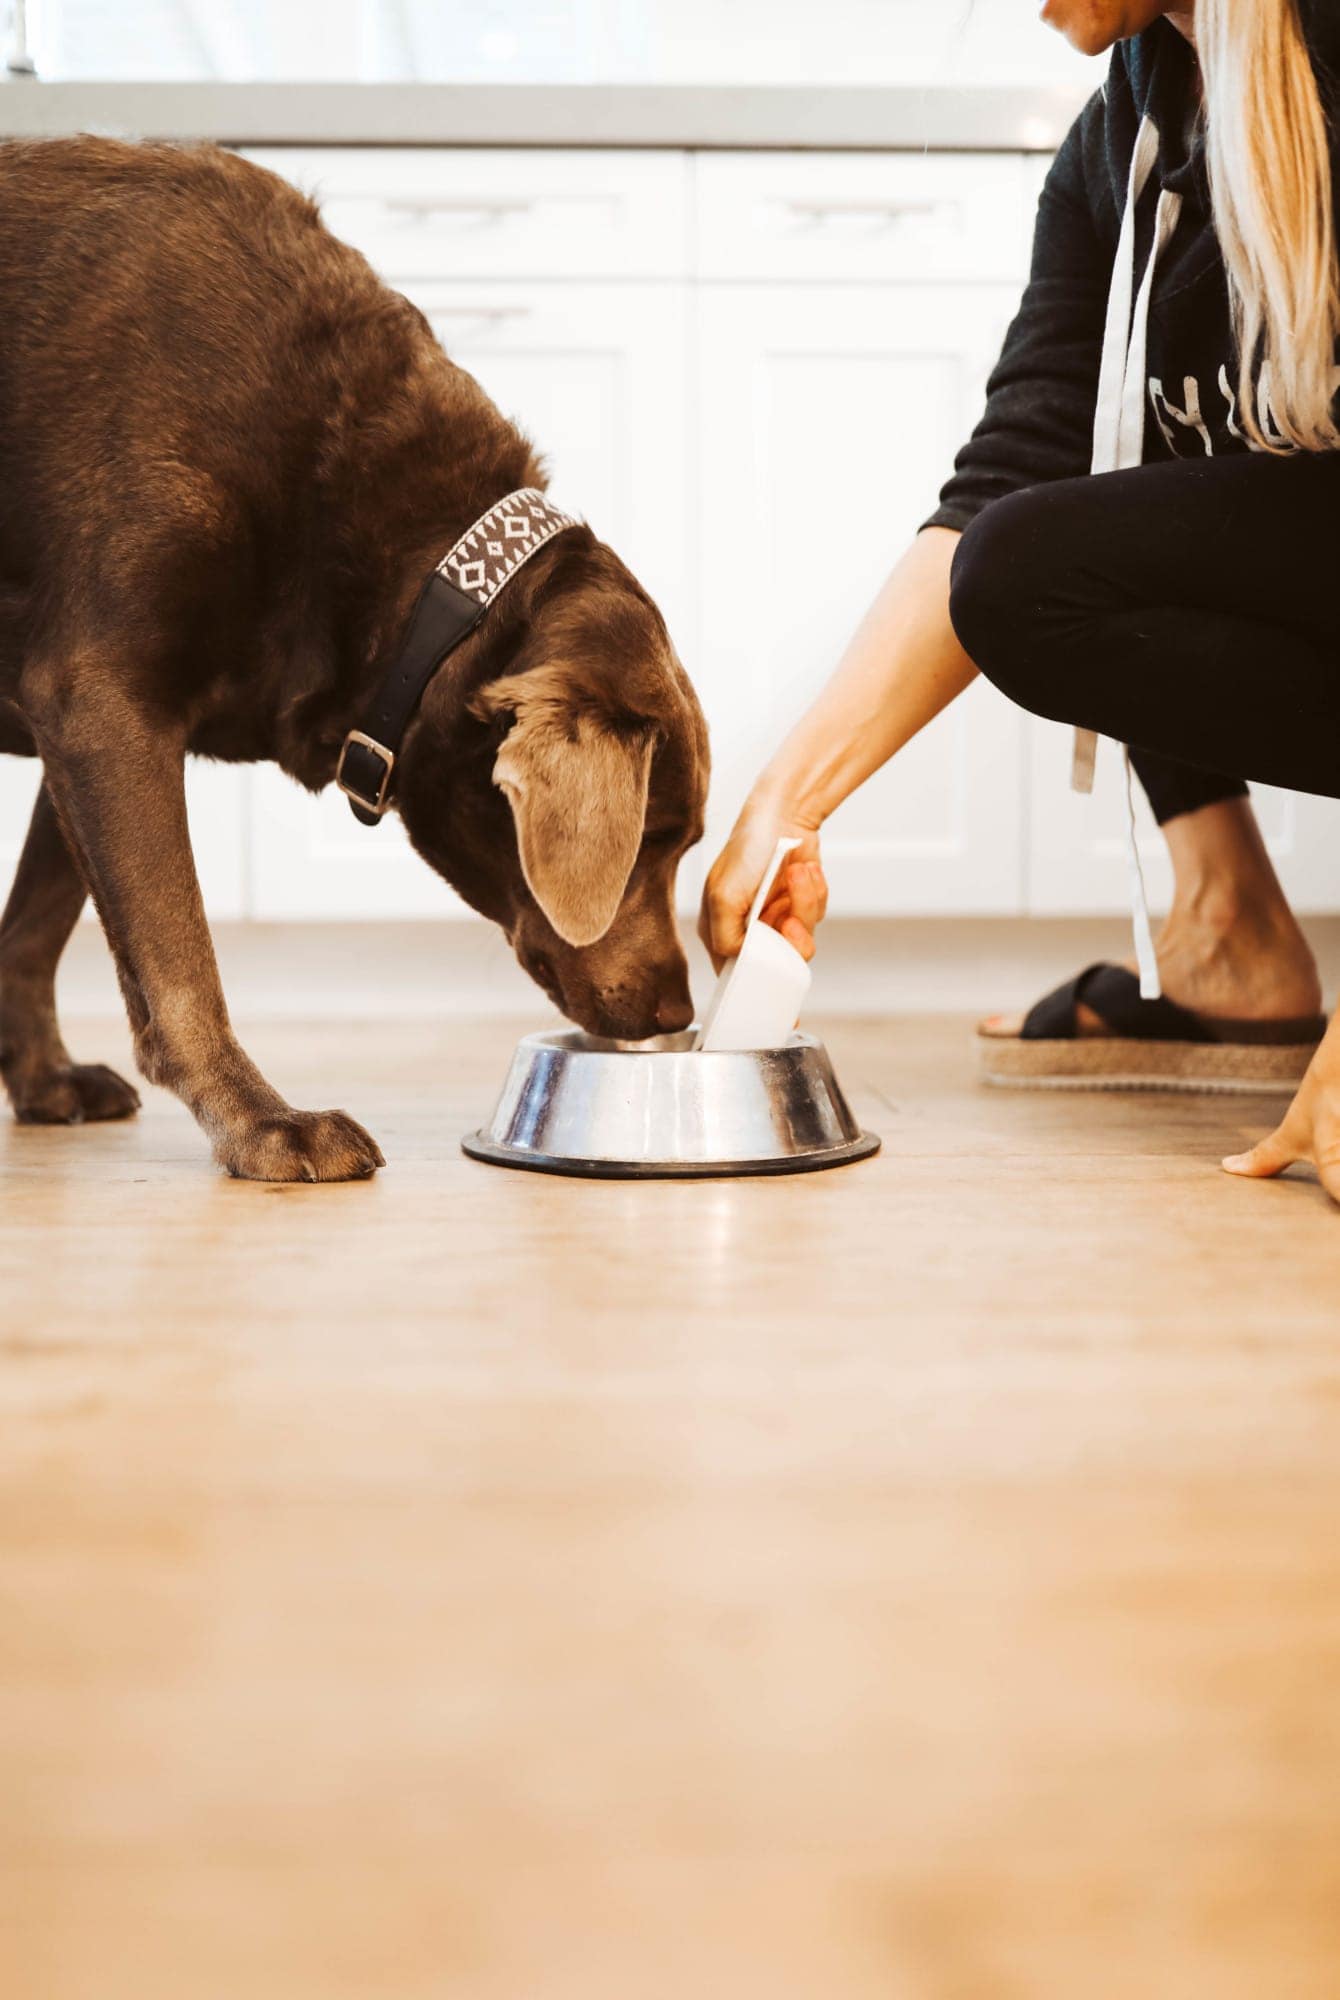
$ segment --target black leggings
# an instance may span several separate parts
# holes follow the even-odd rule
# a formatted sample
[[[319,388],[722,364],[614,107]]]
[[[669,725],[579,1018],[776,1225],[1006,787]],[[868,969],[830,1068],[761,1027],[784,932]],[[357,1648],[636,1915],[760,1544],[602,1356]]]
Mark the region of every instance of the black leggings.
[[[1159,823],[1206,804],[1245,793],[1245,777],[1295,790],[1340,796],[1340,453],[1277,457],[1245,453],[1229,457],[1168,462],[1034,487],[990,504],[966,529],[954,559],[949,613],[960,642],[983,674],[1026,709],[1127,743]]]

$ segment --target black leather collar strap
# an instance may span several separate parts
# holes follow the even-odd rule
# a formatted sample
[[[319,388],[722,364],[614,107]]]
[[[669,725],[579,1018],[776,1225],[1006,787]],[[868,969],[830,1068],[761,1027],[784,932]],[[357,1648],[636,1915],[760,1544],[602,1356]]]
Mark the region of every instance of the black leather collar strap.
[[[363,726],[346,735],[336,774],[337,786],[346,793],[355,817],[368,826],[378,824],[388,805],[396,758],[405,732],[428,683],[444,659],[483,618],[486,606],[461,592],[436,571],[431,574],[419,596],[397,658],[384,678],[363,718]]]
[[[428,578],[414,608],[404,640],[363,719],[363,726],[347,733],[335,776],[359,822],[376,826],[388,806],[400,743],[429,681],[448,654],[472,631],[516,571],[555,535],[580,523],[552,505],[538,489],[523,489],[506,496],[471,526]]]

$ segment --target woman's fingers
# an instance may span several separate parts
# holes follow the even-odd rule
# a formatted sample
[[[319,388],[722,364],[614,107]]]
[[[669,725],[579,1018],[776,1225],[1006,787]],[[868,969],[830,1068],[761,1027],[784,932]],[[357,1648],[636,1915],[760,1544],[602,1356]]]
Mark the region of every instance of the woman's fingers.
[[[739,950],[754,889],[749,886],[747,873],[740,867],[732,844],[725,850],[709,874],[703,895],[698,928],[716,970]]]
[[[1289,1125],[1287,1120],[1277,1131],[1246,1152],[1224,1158],[1221,1164],[1226,1171],[1239,1176],[1263,1178],[1276,1176],[1299,1159],[1307,1156],[1289,1134]]]
[[[823,919],[827,905],[827,885],[821,866],[815,861],[792,862],[784,871],[784,880],[792,915],[806,930],[813,932]]]
[[[699,917],[699,934],[717,968],[740,950],[751,904],[775,845],[775,824],[743,818],[708,876]],[[827,887],[817,860],[791,864],[782,869],[763,909],[762,920],[783,933],[808,958],[814,955],[813,929],[821,919],[827,904]],[[803,844],[817,855],[817,838],[808,833]],[[789,922],[799,927],[796,936],[787,932]]]
[[[827,884],[819,863],[794,863],[783,870],[761,913],[761,920],[780,929],[787,916],[794,917],[806,930],[815,931],[825,915],[828,898]]]
[[[1276,1176],[1293,1164],[1302,1161],[1315,1161],[1320,1183],[1332,1200],[1340,1205],[1340,1144],[1332,1142],[1320,1148],[1311,1129],[1305,1134],[1292,1132],[1293,1120],[1287,1120],[1277,1131],[1245,1153],[1225,1158],[1221,1164],[1229,1173],[1245,1177],[1267,1178]]]
[[[793,917],[788,917],[776,927],[781,934],[807,962],[812,960],[816,953],[816,943],[813,934],[800,921]]]
[[[777,931],[808,961],[815,956],[816,944],[812,929],[794,913],[789,896],[783,895],[773,899],[760,914],[760,922]]]
[[[809,962],[816,954],[815,932],[826,911],[828,895],[826,882],[821,866],[816,862],[791,863],[782,871],[777,887],[762,910],[760,920],[776,930]]]
[[[1294,1162],[1313,1159],[1315,1090],[1308,1072],[1284,1119],[1274,1132],[1243,1153],[1226,1157],[1221,1163],[1228,1172],[1248,1177],[1266,1178],[1278,1175]]]
[[[700,935],[717,968],[740,949],[750,907],[777,840],[774,822],[767,816],[757,816],[746,809],[709,873],[705,887],[699,926]]]
[[[1232,1174],[1265,1179],[1277,1175],[1297,1161],[1314,1163],[1321,1185],[1331,1198],[1340,1205],[1340,1040],[1338,1016],[1317,1051],[1286,1117],[1275,1131],[1246,1152],[1223,1159],[1222,1166]]]

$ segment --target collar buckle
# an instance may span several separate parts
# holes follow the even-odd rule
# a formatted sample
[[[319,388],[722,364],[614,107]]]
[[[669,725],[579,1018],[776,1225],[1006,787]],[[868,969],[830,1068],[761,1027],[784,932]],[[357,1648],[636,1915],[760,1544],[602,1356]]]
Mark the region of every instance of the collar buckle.
[[[396,760],[394,752],[367,734],[358,730],[351,730],[344,740],[335,774],[335,783],[355,806],[379,821],[387,809],[389,791]],[[381,761],[381,774],[374,791],[369,791],[348,775],[348,764],[352,751],[361,763],[366,757]]]

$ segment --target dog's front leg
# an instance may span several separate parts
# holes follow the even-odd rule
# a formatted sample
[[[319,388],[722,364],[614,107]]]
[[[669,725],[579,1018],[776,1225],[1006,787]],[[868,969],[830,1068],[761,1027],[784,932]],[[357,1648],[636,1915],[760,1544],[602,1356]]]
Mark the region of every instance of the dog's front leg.
[[[142,1072],[183,1099],[209,1136],[218,1161],[237,1177],[270,1181],[333,1181],[367,1176],[385,1162],[373,1139],[342,1111],[303,1113],[289,1106],[248,1058],[231,1030],[190,846],[184,787],[184,746],[179,736],[150,721],[130,699],[95,675],[64,686],[61,700],[31,718],[52,796],[67,838],[80,860],[114,954]]]
[[[65,1047],[56,1015],[55,984],[58,963],[85,901],[85,888],[58,823],[46,785],[38,794],[11,894],[0,922],[0,1074],[19,1122],[69,1123],[126,1117],[138,1108],[139,1098],[131,1086],[105,1066],[75,1064]]]

